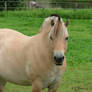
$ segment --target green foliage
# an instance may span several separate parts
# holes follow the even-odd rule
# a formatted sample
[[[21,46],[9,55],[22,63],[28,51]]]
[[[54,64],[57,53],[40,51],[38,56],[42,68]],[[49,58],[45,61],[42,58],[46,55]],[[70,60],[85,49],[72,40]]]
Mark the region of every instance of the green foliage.
[[[56,7],[57,6],[63,8],[85,8],[92,7],[90,3],[87,2],[91,2],[92,4],[92,1],[90,0],[51,0],[52,4],[52,7]]]
[[[32,9],[30,10],[26,11],[28,10],[24,11],[16,11],[12,12],[10,11],[6,12],[2,12],[1,11],[0,16],[7,16],[5,17],[9,16],[13,17],[11,16],[15,17],[19,17],[24,16],[22,17],[27,17],[40,18],[38,17],[44,18],[52,14],[53,13],[55,13],[59,15],[64,18],[75,19],[92,19],[92,9],[79,9],[75,11],[76,10],[70,9],[72,10],[68,9],[70,10],[60,9],[49,9],[51,10],[47,9]]]
[[[50,0],[53,2],[82,2],[86,1],[87,2],[92,1],[90,0]]]
[[[5,6],[6,6],[6,10],[13,10],[17,9],[20,5],[22,6],[23,5],[22,2],[26,0],[0,0],[0,10],[5,10]]]

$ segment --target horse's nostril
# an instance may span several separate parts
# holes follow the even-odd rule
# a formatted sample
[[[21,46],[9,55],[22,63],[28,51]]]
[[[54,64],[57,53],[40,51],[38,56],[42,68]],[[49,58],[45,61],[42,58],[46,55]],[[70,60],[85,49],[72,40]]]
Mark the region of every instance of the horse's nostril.
[[[58,63],[62,63],[64,60],[64,56],[60,57],[58,57],[54,56],[54,60]]]
[[[64,59],[64,55],[63,57],[57,58],[58,63],[59,62],[62,62]]]
[[[54,60],[57,60],[57,58],[58,57],[54,56]]]
[[[63,55],[62,60],[64,60],[64,56]]]

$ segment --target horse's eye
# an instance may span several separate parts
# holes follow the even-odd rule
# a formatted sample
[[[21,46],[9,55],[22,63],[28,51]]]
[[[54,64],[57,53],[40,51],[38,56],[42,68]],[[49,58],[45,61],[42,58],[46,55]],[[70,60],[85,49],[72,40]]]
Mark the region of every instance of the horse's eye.
[[[51,20],[51,26],[54,26],[54,20]]]
[[[68,40],[68,37],[66,37],[65,40]]]

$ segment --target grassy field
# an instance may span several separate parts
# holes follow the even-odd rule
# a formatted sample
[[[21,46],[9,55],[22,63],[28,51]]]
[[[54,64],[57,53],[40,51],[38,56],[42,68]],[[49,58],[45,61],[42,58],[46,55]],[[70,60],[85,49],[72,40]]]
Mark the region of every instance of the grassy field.
[[[62,84],[59,89],[58,92],[92,92],[92,19],[73,19],[71,17],[70,21],[69,32],[69,40],[67,56],[67,69],[65,75],[64,75],[62,80]],[[8,16],[0,16],[0,28],[9,28],[17,30],[22,33],[29,36],[34,35],[39,31],[41,25],[44,20],[44,18],[37,18],[20,16],[12,16],[14,17]],[[26,87],[15,85],[8,83],[5,88],[5,92],[31,92],[31,87]],[[46,92],[47,90],[43,91]],[[65,19],[64,20],[65,22]]]
[[[0,11],[0,16],[5,17],[5,16],[8,17],[6,16],[15,17],[22,17],[20,16],[25,17],[39,18],[37,17],[41,18],[44,18],[48,16],[53,13],[59,14],[60,16],[64,18],[75,19],[92,19],[92,9],[80,9],[76,10],[72,9],[33,9],[24,11],[23,10],[21,11],[15,11],[11,12],[13,11],[9,11],[6,13],[5,11],[1,12]]]

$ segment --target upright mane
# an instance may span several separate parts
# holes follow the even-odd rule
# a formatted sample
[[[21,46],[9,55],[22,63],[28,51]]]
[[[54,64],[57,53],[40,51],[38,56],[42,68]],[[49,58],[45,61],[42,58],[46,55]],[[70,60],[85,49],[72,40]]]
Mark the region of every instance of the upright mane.
[[[60,16],[57,14],[52,14],[49,16],[54,17],[52,16],[58,17],[59,22],[60,20]]]
[[[52,17],[57,17],[59,22],[61,19],[59,15],[55,14],[51,14],[48,18],[45,19],[50,19]],[[41,26],[39,33],[42,31],[42,27]],[[44,22],[45,22],[45,21],[44,20]]]

